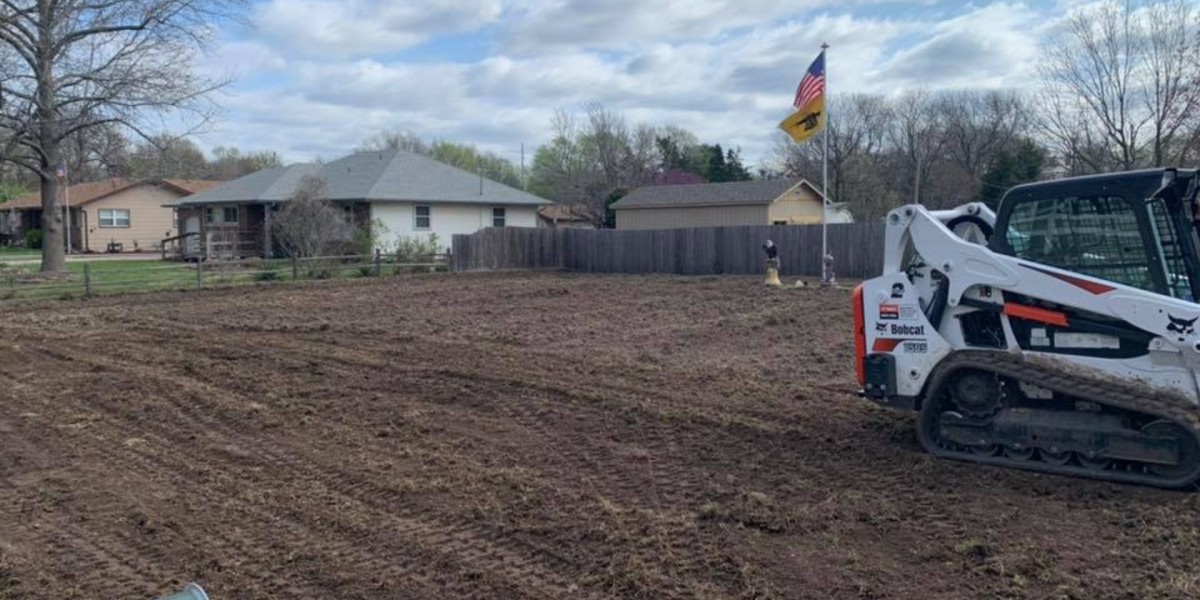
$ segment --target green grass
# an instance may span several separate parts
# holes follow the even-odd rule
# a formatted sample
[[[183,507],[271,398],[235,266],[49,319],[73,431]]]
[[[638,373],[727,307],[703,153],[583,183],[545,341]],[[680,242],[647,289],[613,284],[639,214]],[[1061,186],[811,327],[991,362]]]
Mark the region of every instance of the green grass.
[[[41,256],[41,250],[32,250],[24,248],[4,247],[0,247],[0,261],[12,258],[37,258]]]
[[[89,271],[91,294],[95,296],[166,290],[193,290],[198,287],[196,264],[169,261],[129,260],[102,260],[87,262],[68,262],[66,276],[41,279],[37,273],[39,265],[35,263],[3,266],[0,257],[0,300],[37,300],[78,298],[86,295],[85,268]],[[240,265],[206,263],[203,268],[201,286],[205,288],[292,281],[291,261],[285,259]],[[350,279],[374,275],[373,268],[359,264],[351,265],[333,262],[301,265],[298,279]],[[394,265],[383,264],[382,275],[387,276],[398,271]]]

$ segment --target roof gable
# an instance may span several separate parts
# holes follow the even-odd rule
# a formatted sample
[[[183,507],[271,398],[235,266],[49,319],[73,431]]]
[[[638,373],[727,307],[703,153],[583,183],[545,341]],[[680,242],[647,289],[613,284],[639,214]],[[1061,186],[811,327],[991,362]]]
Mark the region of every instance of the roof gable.
[[[774,179],[737,182],[679,185],[648,186],[636,189],[612,205],[613,209],[750,205],[765,205],[771,203],[796,187],[803,186],[812,190],[817,197],[821,196],[820,191],[803,179]]]
[[[328,199],[338,201],[394,202],[433,202],[526,205],[549,205],[548,201],[528,193],[418,154],[400,150],[355,153],[324,165],[302,164],[256,172],[189,198],[183,204],[202,204],[226,202],[279,202],[288,200],[305,174],[321,177]]]
[[[63,201],[74,207],[82,206],[127,190],[146,185],[158,186],[171,190],[182,197],[194,193],[192,189],[209,188],[217,185],[221,182],[197,180],[133,180],[122,178],[111,178],[105,180],[72,184],[65,190]],[[6,203],[0,205],[1,209],[40,209],[42,205],[40,190],[21,195]]]

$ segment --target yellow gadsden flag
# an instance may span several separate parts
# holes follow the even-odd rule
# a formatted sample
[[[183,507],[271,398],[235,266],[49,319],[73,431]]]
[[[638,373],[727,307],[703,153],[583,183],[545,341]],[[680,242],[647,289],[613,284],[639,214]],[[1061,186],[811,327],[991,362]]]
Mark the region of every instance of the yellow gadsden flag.
[[[779,127],[793,138],[798,144],[805,141],[824,129],[826,119],[825,110],[825,51],[823,50],[810,66],[797,89],[793,105],[796,111],[780,123]]]
[[[825,116],[824,97],[822,96],[812,101],[802,109],[795,112],[786,118],[779,124],[779,128],[788,134],[797,143],[804,142],[821,131],[825,125]]]

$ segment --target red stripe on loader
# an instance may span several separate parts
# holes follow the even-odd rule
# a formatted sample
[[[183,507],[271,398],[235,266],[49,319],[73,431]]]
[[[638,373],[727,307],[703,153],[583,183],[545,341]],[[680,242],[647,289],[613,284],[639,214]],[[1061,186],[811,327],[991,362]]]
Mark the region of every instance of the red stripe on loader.
[[[1063,327],[1068,327],[1068,319],[1066,314],[1059,312],[1035,307],[1012,303],[1006,303],[1003,309],[1003,313],[1009,316],[1043,323]]]

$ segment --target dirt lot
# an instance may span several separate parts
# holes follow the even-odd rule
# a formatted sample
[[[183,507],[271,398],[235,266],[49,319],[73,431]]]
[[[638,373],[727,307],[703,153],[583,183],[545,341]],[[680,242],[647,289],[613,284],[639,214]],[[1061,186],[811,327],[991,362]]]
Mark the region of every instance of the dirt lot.
[[[0,327],[0,598],[153,598],[197,579],[216,600],[238,598],[1082,598],[1192,598],[1200,596],[1200,503],[1199,496],[933,461],[919,451],[907,415],[875,408],[853,396],[847,291],[767,291],[753,279],[543,275],[438,276],[69,302],[5,311]]]

